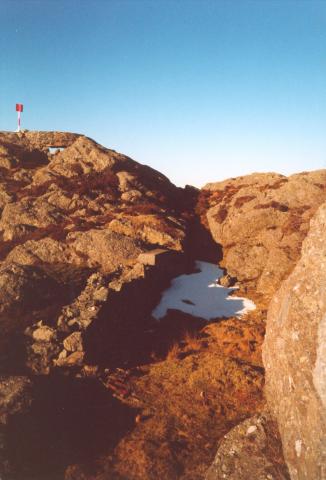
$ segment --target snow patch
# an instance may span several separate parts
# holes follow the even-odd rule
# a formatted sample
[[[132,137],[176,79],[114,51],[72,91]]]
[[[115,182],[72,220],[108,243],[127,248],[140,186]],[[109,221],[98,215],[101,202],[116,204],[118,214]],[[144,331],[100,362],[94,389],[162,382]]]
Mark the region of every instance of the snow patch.
[[[230,296],[230,293],[236,288],[225,288],[217,283],[218,278],[223,275],[223,271],[215,265],[207,262],[197,261],[195,266],[199,271],[188,275],[184,274],[177,277],[172,281],[171,285],[163,294],[160,302],[152,312],[153,317],[158,320],[164,317],[169,309],[174,309],[182,311],[191,315],[209,320],[220,317],[228,318],[234,316],[240,317],[247,312],[256,308],[254,303],[248,299],[241,297]]]

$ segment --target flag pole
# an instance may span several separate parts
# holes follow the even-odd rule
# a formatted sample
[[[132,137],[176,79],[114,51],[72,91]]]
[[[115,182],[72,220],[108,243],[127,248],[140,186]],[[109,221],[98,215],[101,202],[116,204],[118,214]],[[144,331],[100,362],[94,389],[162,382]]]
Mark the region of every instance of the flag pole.
[[[19,109],[18,114],[18,127],[17,131],[20,132],[21,124],[21,112]]]
[[[16,109],[18,116],[18,127],[16,131],[19,132],[20,132],[21,128],[21,112],[23,112],[23,104],[16,104]]]

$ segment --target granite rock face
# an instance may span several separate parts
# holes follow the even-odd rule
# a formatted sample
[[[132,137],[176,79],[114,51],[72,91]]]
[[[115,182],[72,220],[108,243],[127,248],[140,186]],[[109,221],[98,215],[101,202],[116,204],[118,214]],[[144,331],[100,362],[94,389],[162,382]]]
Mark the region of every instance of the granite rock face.
[[[266,372],[266,394],[269,406],[278,423],[283,445],[284,455],[289,468],[292,480],[321,480],[326,478],[326,306],[326,205],[324,202],[312,220],[309,233],[303,244],[301,259],[289,277],[285,280],[272,300],[268,313],[266,336],[263,347],[263,356]]]
[[[222,265],[226,268],[229,275],[238,279],[242,286],[263,296],[267,303],[272,297],[282,280],[286,278],[299,258],[302,241],[305,237],[309,228],[309,222],[319,205],[326,200],[326,170],[297,174],[287,177],[273,173],[253,174],[206,185],[201,194],[201,210],[207,213],[208,226],[216,242],[222,245],[223,251]]]

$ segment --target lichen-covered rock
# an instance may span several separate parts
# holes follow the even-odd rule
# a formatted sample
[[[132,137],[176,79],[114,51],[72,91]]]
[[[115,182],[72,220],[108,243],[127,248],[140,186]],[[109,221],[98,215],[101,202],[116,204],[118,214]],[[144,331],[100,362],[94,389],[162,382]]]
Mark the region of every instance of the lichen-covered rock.
[[[266,372],[266,394],[269,405],[277,421],[282,439],[284,452],[292,480],[321,480],[326,478],[326,313],[326,204],[322,204],[312,221],[309,233],[303,243],[302,256],[292,273],[283,283],[271,302],[268,314],[266,335],[263,347],[263,356]]]
[[[277,428],[270,417],[268,413],[262,413],[254,416],[245,420],[229,431],[224,437],[219,447],[215,458],[205,477],[205,480],[289,480],[289,475],[286,467],[282,462],[282,453],[278,435]]]
[[[0,225],[0,229],[3,233],[3,239],[6,241],[15,239],[26,236],[27,233],[34,232],[36,228],[45,228],[52,224],[58,223],[64,219],[64,215],[62,211],[50,204],[44,198],[34,199],[28,199],[24,198],[20,202],[10,203],[4,207],[1,218]]]
[[[106,230],[94,230],[86,232],[79,232],[68,234],[68,240],[73,243],[73,249],[85,258],[86,262],[89,267],[94,267],[100,265],[102,270],[105,272],[115,271],[121,265],[130,261],[135,261],[142,250],[140,243],[133,239],[127,236]]]
[[[48,304],[55,294],[58,287],[54,279],[50,277],[43,271],[40,268],[20,265],[11,263],[0,267],[0,322],[2,326],[2,335],[6,328],[14,329],[19,327],[24,328],[24,322],[19,319],[23,318],[34,309],[40,309]]]

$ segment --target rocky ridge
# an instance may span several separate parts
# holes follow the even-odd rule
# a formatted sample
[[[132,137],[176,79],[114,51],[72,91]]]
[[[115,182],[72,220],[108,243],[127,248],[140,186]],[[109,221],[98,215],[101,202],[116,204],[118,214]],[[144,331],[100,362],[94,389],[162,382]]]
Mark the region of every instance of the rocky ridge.
[[[0,350],[2,375],[0,463],[3,476],[11,480],[55,478],[59,480],[162,479],[198,480],[203,478],[219,442],[235,425],[254,414],[262,448],[271,442],[276,448],[257,463],[277,480],[287,478],[276,425],[264,411],[266,407],[262,394],[264,375],[261,353],[268,302],[278,286],[295,265],[311,217],[325,198],[326,171],[305,173],[287,178],[276,174],[257,174],[208,185],[200,192],[193,188],[179,189],[161,174],[82,135],[59,132],[1,132],[0,137],[0,286],[2,336]],[[256,301],[257,309],[244,318],[216,319],[208,325],[201,319],[172,311],[158,324],[149,315],[173,275],[190,270],[193,259],[219,261],[222,253],[226,275],[221,281],[228,285],[235,283]],[[235,475],[245,467],[236,465]],[[244,445],[239,454],[251,449]],[[209,231],[219,245],[213,244]]]

